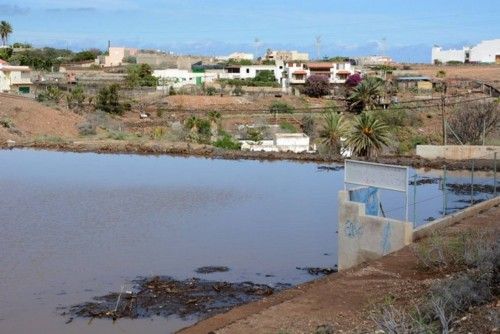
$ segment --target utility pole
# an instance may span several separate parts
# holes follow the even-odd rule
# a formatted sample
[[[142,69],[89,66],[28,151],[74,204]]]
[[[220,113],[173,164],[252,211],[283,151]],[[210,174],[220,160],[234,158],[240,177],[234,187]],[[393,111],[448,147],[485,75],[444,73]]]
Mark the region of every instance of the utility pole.
[[[255,60],[259,59],[258,58],[259,49],[260,45],[260,40],[257,36],[254,40],[255,50]]]
[[[441,109],[442,119],[443,145],[446,146],[447,144],[447,137],[446,118],[445,114],[446,104],[446,100],[447,86],[446,82],[443,82],[443,91],[441,97]]]
[[[317,56],[317,60],[321,60],[321,36],[319,35],[317,36],[316,37],[316,43],[315,41]]]

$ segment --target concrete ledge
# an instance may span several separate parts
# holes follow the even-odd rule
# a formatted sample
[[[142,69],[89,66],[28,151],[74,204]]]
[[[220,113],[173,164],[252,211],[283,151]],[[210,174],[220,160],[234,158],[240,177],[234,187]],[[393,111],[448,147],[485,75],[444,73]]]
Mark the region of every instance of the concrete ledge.
[[[472,206],[463,210],[449,215],[437,220],[431,222],[423,226],[416,228],[413,232],[413,241],[419,240],[419,239],[430,236],[433,233],[438,230],[455,224],[462,220],[476,215],[483,211],[499,205],[500,205],[500,196],[480,203]]]
[[[444,146],[436,145],[417,145],[416,150],[416,155],[420,156],[427,159],[432,159],[443,158],[449,160],[458,160],[481,159],[493,159],[495,151],[497,153],[497,157],[500,158],[500,146],[490,146],[468,145],[448,145]]]

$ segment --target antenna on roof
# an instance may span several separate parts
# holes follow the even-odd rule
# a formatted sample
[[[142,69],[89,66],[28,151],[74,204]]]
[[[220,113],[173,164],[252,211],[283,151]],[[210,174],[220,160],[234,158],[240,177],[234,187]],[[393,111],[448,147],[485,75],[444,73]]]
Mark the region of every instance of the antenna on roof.
[[[317,55],[317,59],[320,60],[321,56],[320,53],[321,55],[321,36],[319,35],[317,36],[316,37],[316,43],[315,41]]]

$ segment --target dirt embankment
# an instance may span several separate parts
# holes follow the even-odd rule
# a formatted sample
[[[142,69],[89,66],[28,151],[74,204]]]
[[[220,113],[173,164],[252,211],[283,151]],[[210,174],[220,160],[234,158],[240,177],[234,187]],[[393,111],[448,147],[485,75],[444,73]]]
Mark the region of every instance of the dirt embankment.
[[[412,65],[411,68],[420,73],[434,78],[439,71],[444,71],[446,74],[446,78],[468,78],[494,84],[496,87],[500,88],[500,65],[425,65]]]
[[[115,154],[171,155],[176,156],[195,156],[213,159],[244,160],[256,160],[269,161],[286,160],[300,162],[331,163],[343,163],[343,159],[334,159],[318,154],[283,152],[257,152],[219,149],[212,146],[186,143],[160,143],[153,141],[132,142],[113,140],[102,140],[100,141],[88,141],[38,142],[27,142],[19,144],[15,148],[31,148],[83,153],[88,152]],[[430,160],[415,156],[382,156],[370,159],[357,158],[360,160],[418,168],[441,169],[446,166],[448,170],[470,170],[473,162],[468,160],[460,161],[437,159]],[[494,162],[490,160],[474,160],[474,170],[479,171],[488,171],[494,169]],[[13,148],[3,144],[0,148]]]
[[[410,307],[416,305],[424,299],[431,287],[438,285],[455,274],[454,268],[436,268],[436,270],[423,270],[415,251],[407,247],[379,260],[367,263],[341,273],[334,274],[266,298],[260,301],[238,307],[226,313],[204,320],[193,326],[180,331],[181,334],[210,333],[228,334],[267,333],[285,333],[289,334],[310,333],[375,333],[376,325],[372,317],[375,306],[391,304],[400,307]],[[458,329],[456,333],[492,333],[498,330],[494,315],[499,313],[498,296],[493,296],[492,302],[469,308],[464,313],[453,318],[453,326]],[[460,237],[466,230],[480,231],[486,235],[494,236],[500,234],[500,207],[494,207],[445,230],[444,238]],[[419,243],[427,241],[423,238]]]
[[[0,94],[0,120],[2,123],[0,126],[0,143],[9,140],[19,141],[32,139],[38,136],[56,136],[66,138],[74,138],[78,136],[78,131],[77,126],[85,119],[80,115],[62,108],[58,110],[29,99],[5,94]]]

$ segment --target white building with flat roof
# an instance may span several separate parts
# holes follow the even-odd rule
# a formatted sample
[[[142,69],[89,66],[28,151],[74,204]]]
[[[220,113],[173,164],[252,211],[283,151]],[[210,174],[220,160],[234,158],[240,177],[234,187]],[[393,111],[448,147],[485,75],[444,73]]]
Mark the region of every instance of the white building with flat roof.
[[[173,86],[175,88],[179,88],[186,85],[200,85],[204,83],[208,83],[213,82],[216,78],[218,74],[212,73],[191,72],[187,70],[173,69],[165,69],[163,70],[157,70],[153,71],[153,75],[159,79],[159,84],[157,87],[158,90],[163,90],[167,87]]]
[[[256,151],[273,152],[292,152],[297,153],[308,152],[312,152],[310,145],[310,138],[306,134],[302,133],[275,133],[273,140],[264,140],[257,142],[245,140],[240,141],[242,150]]]
[[[432,63],[446,63],[452,61],[456,61],[464,63],[472,62],[473,63],[495,63],[500,64],[500,39],[495,39],[493,40],[483,41],[476,45],[471,47],[467,46],[460,49],[453,49],[443,50],[442,47],[436,46],[432,47]]]

